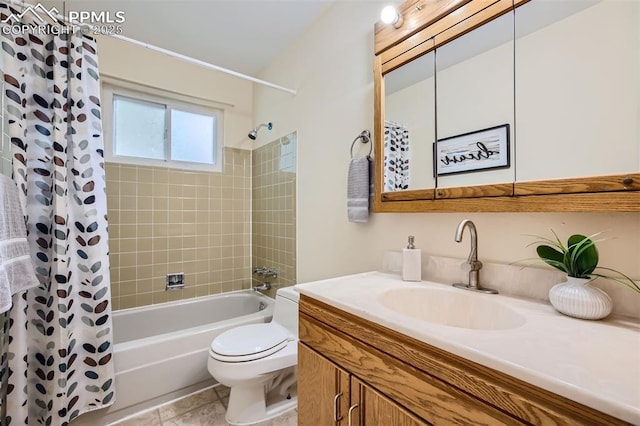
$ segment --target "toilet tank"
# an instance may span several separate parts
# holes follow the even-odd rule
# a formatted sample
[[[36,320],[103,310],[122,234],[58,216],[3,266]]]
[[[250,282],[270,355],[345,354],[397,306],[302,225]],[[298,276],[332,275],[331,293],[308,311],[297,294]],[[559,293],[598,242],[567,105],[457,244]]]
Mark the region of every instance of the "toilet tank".
[[[299,293],[292,287],[285,287],[277,290],[276,295],[273,317],[273,321],[283,326],[293,334],[297,339],[298,335],[298,313]]]

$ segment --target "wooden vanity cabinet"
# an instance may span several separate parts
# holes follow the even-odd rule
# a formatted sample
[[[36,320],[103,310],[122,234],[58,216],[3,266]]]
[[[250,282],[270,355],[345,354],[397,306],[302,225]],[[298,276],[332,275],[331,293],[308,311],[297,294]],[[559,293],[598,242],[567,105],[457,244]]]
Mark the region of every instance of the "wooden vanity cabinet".
[[[380,393],[318,353],[303,344],[299,344],[298,385],[298,426],[370,425],[421,426],[429,424],[414,416],[402,407]]]
[[[350,410],[353,406],[352,417],[352,425],[383,425],[406,426],[423,426],[429,424],[413,415],[402,407],[371,387],[367,385],[356,377],[351,377],[352,403]]]
[[[478,425],[629,425],[620,420],[492,369],[480,365],[326,304],[303,294],[299,306],[298,399],[298,425],[303,426],[357,426]]]
[[[348,410],[350,399],[350,374],[305,345],[299,342],[298,350],[298,426],[328,426],[346,424],[346,420],[341,414]]]

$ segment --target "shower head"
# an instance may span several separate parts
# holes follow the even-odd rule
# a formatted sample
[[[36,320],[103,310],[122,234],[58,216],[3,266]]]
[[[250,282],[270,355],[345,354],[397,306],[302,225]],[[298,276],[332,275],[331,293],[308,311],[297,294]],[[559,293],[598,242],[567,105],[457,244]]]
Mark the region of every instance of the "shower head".
[[[263,123],[258,126],[252,130],[248,133],[248,137],[252,140],[256,140],[258,130],[262,127],[267,127],[268,130],[272,130],[273,126],[271,122],[267,122],[269,123]]]

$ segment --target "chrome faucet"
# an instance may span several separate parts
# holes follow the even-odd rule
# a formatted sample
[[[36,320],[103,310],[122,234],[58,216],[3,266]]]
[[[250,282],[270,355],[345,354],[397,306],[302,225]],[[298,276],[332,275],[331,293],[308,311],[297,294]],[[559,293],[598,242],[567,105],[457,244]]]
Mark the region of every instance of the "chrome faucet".
[[[267,291],[271,289],[272,287],[271,283],[267,282],[264,282],[259,285],[255,286],[252,286],[252,290],[255,291]]]
[[[274,278],[274,279],[278,277],[278,271],[274,268],[264,266],[262,267],[257,267],[253,269],[253,274],[257,275],[258,277],[269,278]]]
[[[457,226],[455,234],[455,241],[458,243],[462,242],[463,233],[465,228],[468,228],[471,235],[471,246],[469,256],[467,260],[470,269],[469,271],[468,284],[456,283],[452,285],[455,287],[467,290],[492,294],[496,294],[499,292],[493,289],[483,288],[479,287],[479,272],[483,265],[478,259],[477,252],[477,231],[473,222],[468,219],[464,219]]]
[[[276,279],[278,276],[278,271],[274,268],[264,266],[262,267],[257,267],[253,269],[253,273],[264,280],[262,283],[256,286],[252,286],[253,291],[267,291],[271,289],[272,285],[269,279]]]

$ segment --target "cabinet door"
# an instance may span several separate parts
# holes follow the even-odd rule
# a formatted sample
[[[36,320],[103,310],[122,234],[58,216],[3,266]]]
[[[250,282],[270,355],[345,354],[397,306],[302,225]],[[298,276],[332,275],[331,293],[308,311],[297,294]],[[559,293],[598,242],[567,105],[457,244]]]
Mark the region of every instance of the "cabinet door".
[[[388,398],[353,376],[351,382],[351,405],[349,409],[349,426],[423,426],[430,424],[422,420]]]
[[[346,412],[349,406],[350,395],[349,382],[349,374],[325,358],[303,344],[299,342],[298,349],[298,426],[347,426]]]

